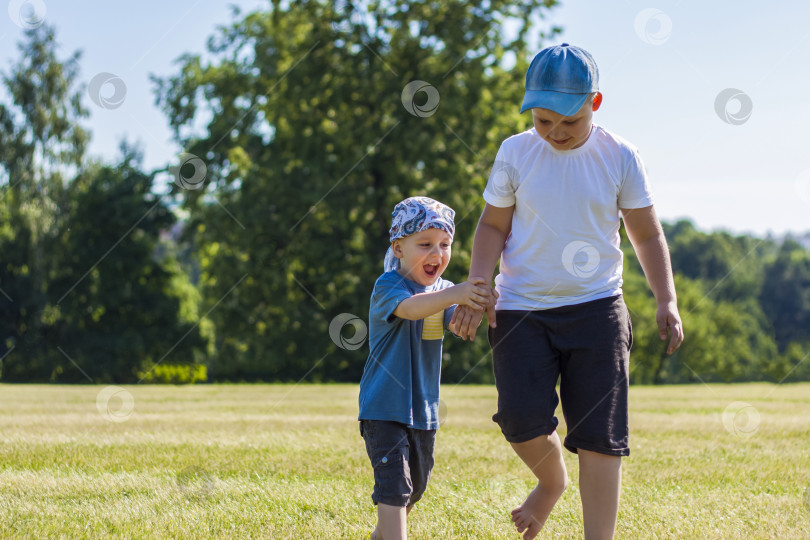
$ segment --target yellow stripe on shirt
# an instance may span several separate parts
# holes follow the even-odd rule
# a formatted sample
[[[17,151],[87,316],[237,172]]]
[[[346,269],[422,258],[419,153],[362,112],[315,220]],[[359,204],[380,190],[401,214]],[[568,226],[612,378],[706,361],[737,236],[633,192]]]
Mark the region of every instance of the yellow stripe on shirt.
[[[443,310],[427,317],[423,321],[423,325],[422,340],[439,340],[443,338],[444,330],[444,312]]]

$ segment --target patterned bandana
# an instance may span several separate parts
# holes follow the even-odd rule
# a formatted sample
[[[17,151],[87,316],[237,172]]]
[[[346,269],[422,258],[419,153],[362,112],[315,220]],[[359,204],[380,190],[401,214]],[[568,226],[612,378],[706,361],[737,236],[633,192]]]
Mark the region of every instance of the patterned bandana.
[[[436,228],[444,231],[449,234],[452,240],[454,233],[454,219],[455,213],[453,209],[433,199],[426,197],[410,197],[397,204],[392,215],[392,225],[389,231],[391,243],[396,239],[406,237],[431,228]],[[386,254],[384,266],[386,272],[399,269],[399,260],[394,255],[390,246]]]

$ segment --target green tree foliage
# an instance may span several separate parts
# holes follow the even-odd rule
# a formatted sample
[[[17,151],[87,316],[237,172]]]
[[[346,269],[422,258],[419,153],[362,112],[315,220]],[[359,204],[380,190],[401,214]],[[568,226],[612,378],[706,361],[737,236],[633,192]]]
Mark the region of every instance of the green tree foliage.
[[[10,96],[9,104],[0,104],[0,247],[4,259],[0,268],[1,379],[8,381],[108,382],[135,382],[161,360],[173,365],[201,363],[205,350],[198,323],[196,294],[174,259],[156,256],[160,233],[173,225],[175,217],[153,192],[154,174],[141,173],[138,153],[124,145],[122,162],[114,167],[85,162],[84,153],[87,136],[79,122],[86,113],[81,104],[81,90],[75,89],[78,54],[64,64],[55,56],[56,44],[53,30],[45,26],[30,32],[20,48],[23,60],[2,78]],[[200,370],[188,371],[198,378]]]
[[[671,240],[669,244],[673,268],[684,276],[693,279],[699,279],[712,284],[709,294],[712,298],[737,302],[757,299],[757,292],[761,289],[764,277],[763,256],[774,247],[766,240],[749,236],[734,236],[725,232],[707,234],[697,231],[689,221],[681,221],[666,231]]]
[[[810,348],[810,304],[804,301],[810,297],[809,252],[788,239],[780,246],[770,240],[745,236],[732,236],[725,232],[705,233],[697,231],[689,221],[683,221],[664,227],[669,240],[681,315],[684,323],[686,339],[681,349],[671,356],[664,354],[664,344],[658,340],[655,319],[655,304],[631,247],[625,243],[625,297],[632,312],[636,340],[632,358],[634,383],[666,383],[757,380],[781,381],[806,379],[810,371],[810,362],[806,362]]]
[[[93,377],[103,381],[132,382],[140,379],[139,373],[147,373],[156,363],[193,364],[204,360],[204,345],[197,326],[196,308],[181,310],[182,283],[175,282],[174,274],[182,275],[174,261],[155,258],[160,231],[169,229],[176,219],[161,200],[151,193],[154,177],[139,171],[139,156],[126,149],[123,162],[116,166],[91,166],[70,184],[71,202],[67,223],[60,239],[64,251],[50,289],[61,296],[58,301],[59,312],[65,314],[59,326],[59,346],[79,365]],[[81,381],[80,376],[67,360],[55,369],[61,380]]]
[[[810,252],[794,241],[788,239],[782,245],[777,255],[765,265],[765,278],[759,299],[763,309],[773,325],[776,339],[782,349],[786,349],[791,341],[810,342]]]
[[[642,274],[626,270],[624,290],[626,302],[630,310],[634,328],[634,345],[631,358],[631,382],[643,384],[763,380],[770,379],[766,363],[778,361],[775,343],[761,325],[761,318],[754,314],[740,309],[731,302],[713,300],[707,294],[709,288],[704,283],[675,274],[679,307],[685,330],[686,338],[681,348],[672,355],[665,354],[666,342],[659,340],[656,320],[656,303]]]
[[[0,247],[3,257],[0,273],[0,325],[6,342],[0,345],[1,356],[14,347],[16,357],[26,358],[32,372],[44,374],[57,351],[48,345],[53,336],[54,305],[46,296],[52,254],[58,247],[57,232],[63,225],[60,221],[66,202],[64,178],[82,162],[88,135],[80,126],[80,121],[87,113],[81,104],[80,91],[75,88],[78,54],[63,62],[56,57],[56,42],[54,30],[46,25],[27,33],[27,40],[18,46],[22,60],[1,77],[11,103],[0,105],[0,180],[2,185],[3,229]],[[6,358],[8,365],[14,358]]]
[[[508,2],[504,1],[388,2],[273,2],[270,9],[241,17],[209,41],[209,61],[198,55],[183,56],[178,75],[156,80],[158,100],[185,151],[206,161],[206,189],[184,193],[192,217],[189,228],[199,246],[202,291],[217,329],[216,352],[209,375],[229,379],[318,379],[359,380],[367,349],[344,351],[329,338],[329,322],[340,313],[353,313],[366,320],[372,284],[382,271],[391,212],[397,201],[409,196],[428,194],[457,210],[457,231],[452,262],[445,275],[458,282],[466,277],[473,231],[483,205],[481,194],[499,142],[526,126],[518,111],[529,54],[526,41],[531,19],[542,14],[554,1]],[[448,343],[450,378],[460,378],[477,365],[468,382],[492,379],[483,336],[475,343]],[[423,113],[403,105],[403,90],[411,81],[424,81],[437,90],[438,108]],[[432,107],[430,93],[420,92],[413,103],[419,107]],[[515,35],[506,37],[505,20],[514,20]],[[507,52],[513,53],[515,69],[503,68]]]

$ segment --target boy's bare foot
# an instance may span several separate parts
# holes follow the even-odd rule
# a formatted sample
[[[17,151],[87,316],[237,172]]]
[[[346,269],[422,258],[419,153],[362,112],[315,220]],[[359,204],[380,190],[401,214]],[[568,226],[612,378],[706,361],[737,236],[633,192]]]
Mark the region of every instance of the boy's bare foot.
[[[544,500],[544,494],[542,493],[540,484],[538,484],[527,497],[523,504],[511,511],[512,519],[519,533],[523,533],[523,540],[529,540],[534,539],[543,527],[545,520],[541,521],[535,516],[541,515],[545,505]]]
[[[538,484],[519,507],[512,511],[512,519],[518,531],[523,534],[524,540],[534,539],[542,528],[556,503],[566,489],[568,482],[565,465],[561,451],[562,446],[556,431],[550,435],[537,437],[523,443],[511,443],[513,448],[521,459],[528,465],[538,480]]]

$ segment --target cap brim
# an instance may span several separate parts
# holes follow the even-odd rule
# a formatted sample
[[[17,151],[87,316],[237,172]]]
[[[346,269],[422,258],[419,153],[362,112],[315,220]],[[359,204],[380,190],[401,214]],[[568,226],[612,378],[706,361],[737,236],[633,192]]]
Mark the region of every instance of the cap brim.
[[[542,108],[547,109],[564,116],[571,116],[577,113],[582,107],[590,94],[573,94],[551,91],[532,91],[526,90],[520,112],[522,113],[529,109],[536,108]]]

